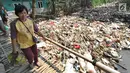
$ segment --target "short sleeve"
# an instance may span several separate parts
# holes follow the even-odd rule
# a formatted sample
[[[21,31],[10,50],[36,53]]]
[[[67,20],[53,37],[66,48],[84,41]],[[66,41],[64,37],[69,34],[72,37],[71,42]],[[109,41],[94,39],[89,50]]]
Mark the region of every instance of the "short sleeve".
[[[33,24],[34,26],[34,31],[37,32],[39,31],[37,24]]]
[[[10,32],[11,36],[11,39],[16,39],[17,33],[16,27],[15,24],[16,26],[16,21],[14,21],[10,23],[10,28],[11,34]]]

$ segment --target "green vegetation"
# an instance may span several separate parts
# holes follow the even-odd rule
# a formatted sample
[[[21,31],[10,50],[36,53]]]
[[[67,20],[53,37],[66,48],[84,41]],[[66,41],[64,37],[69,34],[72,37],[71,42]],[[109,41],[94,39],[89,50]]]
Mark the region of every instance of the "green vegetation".
[[[55,15],[54,14],[56,15],[61,14],[65,15],[63,14],[67,15],[72,13],[76,11],[78,11],[78,9],[87,7],[90,8],[93,6],[94,7],[107,3],[109,3],[114,1],[116,0],[47,0],[47,4],[48,8],[47,7],[48,12],[46,13],[51,14]]]
[[[48,11],[51,11],[47,13],[56,14],[62,13],[61,12],[62,10],[65,14],[69,14],[74,11],[78,8],[80,7],[80,0],[49,0],[47,1],[48,7]]]
[[[115,0],[92,0],[92,4],[94,8],[95,7],[105,3],[108,3],[113,1]]]

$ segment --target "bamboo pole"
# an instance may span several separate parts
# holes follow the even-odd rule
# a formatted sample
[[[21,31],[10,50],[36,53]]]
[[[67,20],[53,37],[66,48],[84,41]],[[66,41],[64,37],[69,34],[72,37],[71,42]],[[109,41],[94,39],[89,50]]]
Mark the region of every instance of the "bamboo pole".
[[[46,41],[47,40],[60,47],[70,52],[71,53],[75,54],[76,56],[80,57],[89,62],[92,63],[95,61],[91,60],[90,60],[86,58],[78,53],[62,45],[46,37]],[[96,62],[95,65],[96,66],[101,69],[105,71],[105,72],[114,73],[121,73],[117,71],[99,62]]]

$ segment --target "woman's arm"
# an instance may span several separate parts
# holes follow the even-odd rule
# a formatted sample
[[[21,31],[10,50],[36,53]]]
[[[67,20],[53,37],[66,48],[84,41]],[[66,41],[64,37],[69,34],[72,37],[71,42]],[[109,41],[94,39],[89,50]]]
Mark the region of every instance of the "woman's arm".
[[[17,31],[15,25],[17,23],[14,23],[18,20],[14,20],[16,21],[11,22],[10,26],[11,36],[12,48],[12,53],[16,53],[17,45],[17,39],[16,41],[17,35]]]
[[[41,37],[42,37],[44,41],[46,40],[44,36],[40,31],[38,28],[39,27],[35,24],[34,23],[34,28],[35,34],[36,34]]]
[[[17,53],[16,48],[17,50],[17,44],[16,39],[11,39],[12,45],[12,53]]]

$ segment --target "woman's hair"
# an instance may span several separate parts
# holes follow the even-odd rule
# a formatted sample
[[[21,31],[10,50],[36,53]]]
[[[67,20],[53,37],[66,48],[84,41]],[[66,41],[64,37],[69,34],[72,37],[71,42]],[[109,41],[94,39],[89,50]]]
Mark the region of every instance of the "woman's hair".
[[[28,15],[28,11],[27,8],[23,5],[18,4],[20,5],[15,5],[15,13],[18,17],[18,13],[20,13],[25,9]]]

